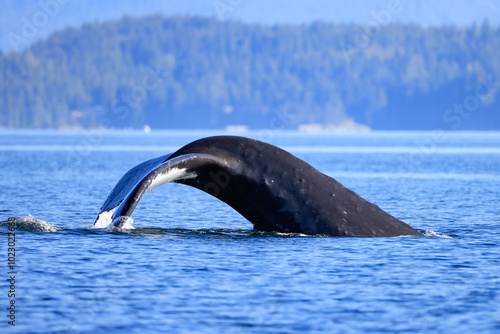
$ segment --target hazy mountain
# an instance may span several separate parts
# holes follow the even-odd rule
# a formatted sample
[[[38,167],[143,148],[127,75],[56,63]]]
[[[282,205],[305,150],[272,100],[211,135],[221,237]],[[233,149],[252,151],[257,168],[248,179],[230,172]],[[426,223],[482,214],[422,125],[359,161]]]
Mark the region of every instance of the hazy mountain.
[[[147,124],[155,128],[217,128],[240,124],[255,128],[280,128],[295,129],[302,124],[336,125],[349,120],[368,125],[374,129],[446,129],[463,130],[500,128],[500,62],[500,29],[486,23],[464,27],[422,27],[417,25],[389,24],[370,25],[313,23],[309,24],[268,26],[202,17],[165,17],[156,15],[142,18],[128,17],[121,20],[89,24],[60,31],[21,52],[0,53],[0,127],[19,128],[116,127],[142,127]]]

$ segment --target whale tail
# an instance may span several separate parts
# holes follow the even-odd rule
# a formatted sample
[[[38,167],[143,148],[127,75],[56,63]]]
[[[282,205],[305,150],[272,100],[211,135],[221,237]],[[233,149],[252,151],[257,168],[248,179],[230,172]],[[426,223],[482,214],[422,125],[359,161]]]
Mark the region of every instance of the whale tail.
[[[255,230],[300,233],[315,235],[372,237],[378,236],[421,235],[418,231],[387,213],[374,204],[367,201],[332,178],[318,171],[308,164],[285,151],[272,145],[246,138],[229,136],[219,136],[201,139],[184,146],[176,152],[148,160],[130,169],[118,182],[104,203],[93,227],[102,228],[111,225],[121,226],[126,220],[122,217],[129,217],[144,194],[163,184],[172,182],[185,184],[203,190],[231,206],[254,225]]]

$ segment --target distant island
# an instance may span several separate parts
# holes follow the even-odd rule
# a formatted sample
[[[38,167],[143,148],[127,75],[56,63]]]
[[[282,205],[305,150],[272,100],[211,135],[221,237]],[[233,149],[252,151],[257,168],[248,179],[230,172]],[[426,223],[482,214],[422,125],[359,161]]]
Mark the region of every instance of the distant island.
[[[107,128],[190,129],[237,127],[241,129],[300,129],[304,131],[331,130],[500,130],[500,28],[492,26],[487,22],[466,27],[447,26],[426,28],[415,25],[387,24],[366,25],[314,23],[305,25],[282,25],[268,26],[218,20],[214,18],[149,16],[141,18],[127,17],[117,21],[89,24],[59,31],[21,52],[0,52],[0,128],[37,128],[74,129],[103,127]]]

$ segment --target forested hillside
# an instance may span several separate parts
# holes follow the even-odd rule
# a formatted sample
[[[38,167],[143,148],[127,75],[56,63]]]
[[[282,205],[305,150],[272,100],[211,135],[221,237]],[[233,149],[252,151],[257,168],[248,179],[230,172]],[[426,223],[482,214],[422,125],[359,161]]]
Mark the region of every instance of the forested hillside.
[[[323,24],[263,26],[196,17],[154,17],[128,18],[113,22],[87,24],[78,29],[68,29],[56,33],[21,53],[0,53],[0,128],[142,127],[147,124],[154,128],[220,128],[227,125],[244,124],[252,128],[270,128],[279,119],[281,128],[297,128],[298,124],[319,123],[324,125],[337,124],[350,119],[377,129],[500,129],[500,29],[486,23],[465,28],[444,27],[422,28],[416,25],[387,25],[367,26]]]

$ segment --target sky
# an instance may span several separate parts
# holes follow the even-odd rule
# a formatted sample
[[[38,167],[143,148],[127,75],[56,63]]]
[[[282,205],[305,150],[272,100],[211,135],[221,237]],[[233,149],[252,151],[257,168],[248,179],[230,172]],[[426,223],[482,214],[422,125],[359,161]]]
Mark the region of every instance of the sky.
[[[2,9],[0,13],[0,49],[4,51],[13,50],[20,51],[15,38],[23,38],[32,43],[48,36],[55,30],[62,29],[68,26],[77,27],[84,23],[117,19],[127,15],[141,16],[159,13],[166,15],[203,15],[225,20],[236,20],[247,22],[265,24],[299,24],[320,21],[332,23],[345,23],[370,24],[373,20],[385,23],[417,23],[423,26],[452,25],[464,26],[482,22],[487,18],[492,25],[500,26],[500,0],[442,0],[438,1],[410,0],[294,0],[126,0],[119,1],[99,0],[2,0]]]

